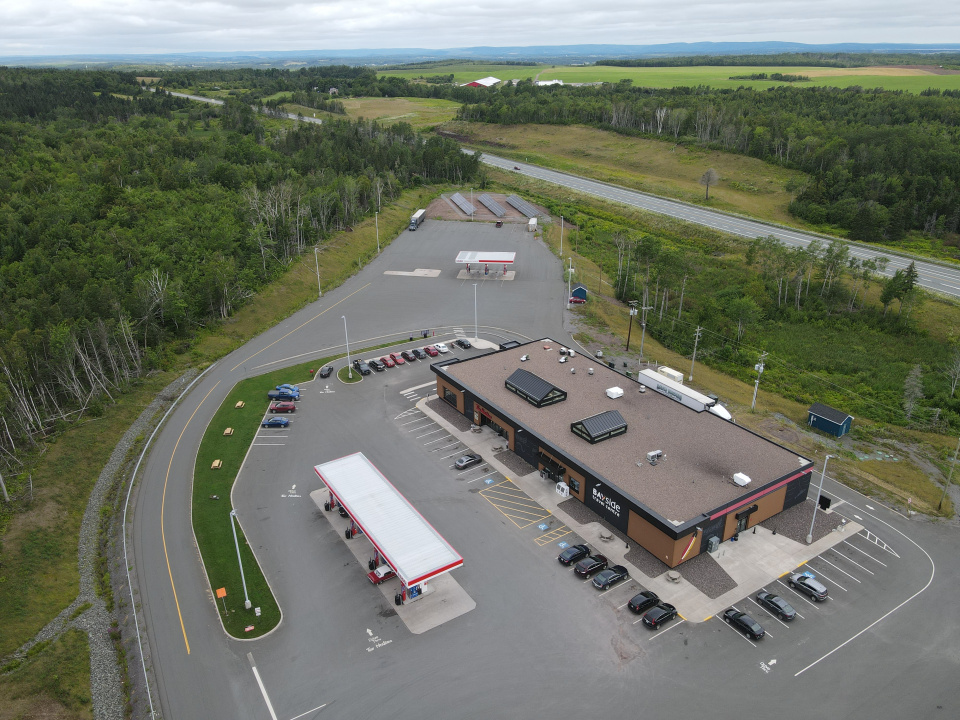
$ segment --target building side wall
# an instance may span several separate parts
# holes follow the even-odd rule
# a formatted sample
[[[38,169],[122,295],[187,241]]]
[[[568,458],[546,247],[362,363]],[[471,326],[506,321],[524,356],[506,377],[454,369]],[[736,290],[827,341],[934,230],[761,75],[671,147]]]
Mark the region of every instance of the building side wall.
[[[442,399],[446,399],[445,393],[445,389],[449,389],[456,397],[456,408],[461,414],[465,414],[465,403],[464,392],[447,382],[439,376],[437,376],[437,384],[436,391],[438,396]]]
[[[498,425],[505,430],[508,447],[513,452],[515,448],[515,426],[502,418],[478,401],[474,400],[473,405],[473,420],[474,424],[481,425],[484,417],[495,422]]]
[[[632,510],[630,510],[628,523],[627,536],[667,565],[672,568],[680,564],[684,551],[690,543],[691,536],[687,535],[675,540],[665,534]],[[689,559],[700,553],[703,534],[699,533],[685,559]]]
[[[784,509],[784,502],[787,491],[787,485],[772,492],[753,501],[750,505],[732,510],[725,516],[723,541],[729,540],[737,531],[738,520],[736,514],[755,504],[758,509],[747,517],[746,530],[780,512]]]

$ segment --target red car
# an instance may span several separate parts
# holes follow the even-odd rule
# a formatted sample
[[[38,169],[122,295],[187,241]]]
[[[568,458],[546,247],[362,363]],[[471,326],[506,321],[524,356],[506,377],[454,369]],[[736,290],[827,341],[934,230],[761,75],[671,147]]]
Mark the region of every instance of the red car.
[[[379,585],[396,576],[396,575],[392,568],[387,564],[383,564],[372,571],[368,573],[368,577],[374,585]]]
[[[435,357],[439,355],[439,353],[437,349],[431,345],[432,346],[427,346],[422,349],[431,357]]]
[[[391,368],[395,366],[395,362],[391,356],[385,356],[380,358],[380,360],[387,368]]]
[[[575,297],[571,297],[568,302],[571,304],[583,304],[587,301],[583,298]]]
[[[393,359],[394,363],[399,366],[405,364],[406,362],[399,352],[394,352],[396,353],[391,353],[389,357]]]
[[[269,410],[270,413],[287,412],[295,412],[296,406],[294,402],[283,401],[271,403]]]

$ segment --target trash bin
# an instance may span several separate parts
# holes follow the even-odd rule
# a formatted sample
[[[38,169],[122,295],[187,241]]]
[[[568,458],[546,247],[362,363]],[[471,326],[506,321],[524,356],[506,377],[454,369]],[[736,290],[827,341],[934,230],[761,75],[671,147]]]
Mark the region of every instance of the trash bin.
[[[350,529],[346,529],[345,532],[345,538],[348,539],[348,540],[352,538],[352,534]]]

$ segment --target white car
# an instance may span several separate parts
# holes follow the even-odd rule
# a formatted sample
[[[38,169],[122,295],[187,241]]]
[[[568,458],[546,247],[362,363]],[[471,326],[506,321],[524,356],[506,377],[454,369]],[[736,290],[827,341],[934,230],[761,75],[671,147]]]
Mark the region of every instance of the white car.
[[[449,352],[449,348],[443,343],[436,343],[434,346],[439,353],[443,354]]]

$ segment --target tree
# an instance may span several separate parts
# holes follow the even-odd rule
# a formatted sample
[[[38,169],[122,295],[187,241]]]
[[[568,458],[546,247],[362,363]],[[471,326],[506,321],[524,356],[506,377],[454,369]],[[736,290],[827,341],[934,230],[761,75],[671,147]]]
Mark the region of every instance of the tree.
[[[740,297],[732,300],[727,306],[726,311],[726,315],[737,324],[737,344],[739,344],[748,327],[761,319],[762,315],[762,310],[756,302],[751,297]]]
[[[905,381],[904,392],[904,399],[903,403],[905,415],[909,422],[915,410],[918,403],[923,397],[922,372],[922,368],[919,364],[914,366],[908,375]]]
[[[946,376],[950,383],[950,394],[952,398],[955,395],[957,386],[960,381],[960,346],[954,345],[952,349],[952,354],[947,364],[942,367],[941,371],[944,376]]]
[[[709,187],[718,183],[720,179],[718,172],[715,169],[711,168],[704,172],[699,181],[701,185],[705,186],[705,200],[709,200]]]

